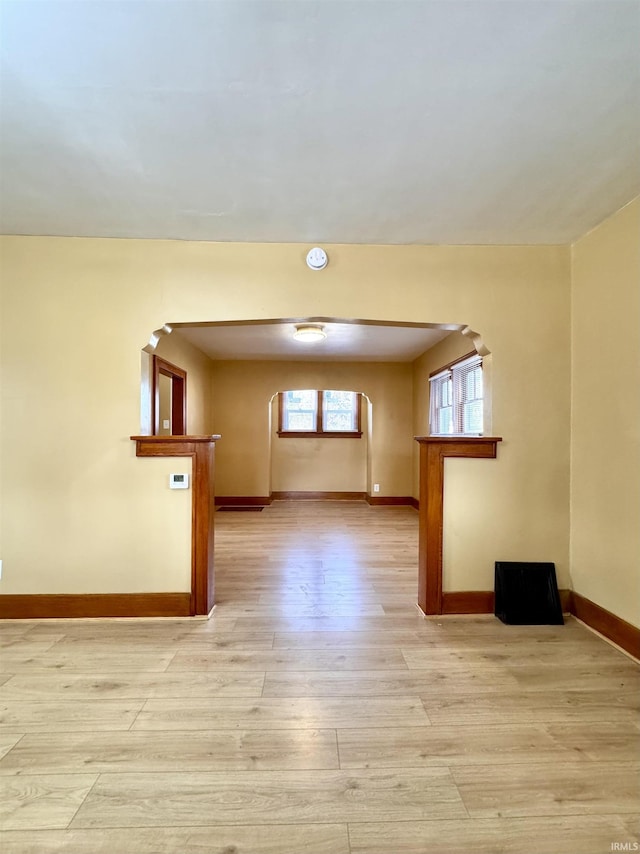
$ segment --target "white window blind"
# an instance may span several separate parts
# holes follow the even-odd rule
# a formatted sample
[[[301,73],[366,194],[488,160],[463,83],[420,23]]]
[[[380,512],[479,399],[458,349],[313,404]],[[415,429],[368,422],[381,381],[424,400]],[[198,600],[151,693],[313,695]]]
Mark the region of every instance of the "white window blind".
[[[283,420],[282,429],[286,431],[315,431],[317,427],[317,390],[293,390],[284,392],[283,409]]]
[[[346,432],[358,430],[358,401],[356,392],[327,390],[322,394],[322,411],[323,419],[322,428],[324,432]]]
[[[448,367],[430,377],[430,434],[435,435],[482,435],[483,425],[483,393],[482,360],[480,356],[474,355]]]

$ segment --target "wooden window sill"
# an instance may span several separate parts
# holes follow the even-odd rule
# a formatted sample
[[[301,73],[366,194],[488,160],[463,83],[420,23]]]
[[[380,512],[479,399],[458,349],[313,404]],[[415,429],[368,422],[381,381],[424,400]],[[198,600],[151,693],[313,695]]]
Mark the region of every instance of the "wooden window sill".
[[[358,439],[362,437],[362,431],[356,431],[278,431],[277,435],[281,438],[356,438]]]

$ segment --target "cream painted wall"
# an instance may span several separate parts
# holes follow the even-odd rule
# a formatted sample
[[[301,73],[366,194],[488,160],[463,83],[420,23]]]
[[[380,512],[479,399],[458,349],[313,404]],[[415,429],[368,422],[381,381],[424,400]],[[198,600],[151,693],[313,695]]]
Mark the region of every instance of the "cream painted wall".
[[[411,364],[397,363],[284,362],[220,361],[213,363],[213,429],[223,437],[217,444],[216,491],[221,495],[269,495],[270,490],[318,490],[363,491],[367,489],[366,478],[367,454],[369,449],[372,482],[381,483],[381,495],[410,495],[412,442],[411,427]],[[365,434],[361,440],[345,439],[280,439],[273,434],[277,427],[277,410],[271,422],[272,465],[270,469],[269,432],[269,416],[272,398],[277,392],[297,388],[329,388],[365,392],[372,404],[372,434],[370,444]],[[307,477],[299,477],[298,465],[303,458],[313,468]]]
[[[164,323],[318,316],[467,324],[481,333],[493,357],[493,432],[504,437],[497,461],[454,461],[470,491],[451,486],[458,513],[471,511],[472,523],[460,534],[458,556],[465,569],[465,588],[490,589],[495,558],[550,559],[558,563],[561,581],[567,581],[569,418],[569,250],[565,247],[326,246],[331,262],[322,273],[309,271],[304,262],[307,246],[192,243],[171,241],[2,237],[2,439],[3,525],[0,555],[4,561],[2,592],[50,592],[184,590],[189,555],[189,494],[166,489],[167,461],[136,458],[129,436],[140,430],[140,351]],[[373,433],[389,453],[382,468],[371,473],[385,493],[411,494],[412,438],[396,447],[396,427],[412,418],[392,412],[387,426]],[[262,493],[269,474],[244,479],[242,493]],[[227,433],[243,424],[218,424],[214,385],[213,430]],[[232,453],[224,477],[244,463]]]
[[[567,495],[568,471],[568,432],[565,426],[569,416],[567,389],[568,375],[568,341],[556,322],[550,319],[546,335],[554,334],[544,358],[555,355],[558,364],[552,369],[550,396],[558,410],[551,413],[548,401],[542,404],[538,398],[544,377],[518,359],[518,369],[524,378],[522,389],[518,387],[518,374],[510,371],[507,354],[494,350],[484,358],[486,400],[484,434],[502,436],[504,440],[498,447],[498,459],[513,463],[511,489],[515,506],[523,506],[530,501],[542,505],[555,499],[556,509],[553,515],[531,519],[522,518],[512,529],[508,540],[501,533],[503,521],[512,526],[512,519],[495,501],[500,473],[493,461],[453,459],[445,460],[445,481],[443,531],[443,590],[448,591],[493,589],[493,568],[496,560],[555,561],[560,587],[569,587],[568,549],[558,547],[569,524]],[[453,333],[414,362],[414,428],[417,435],[429,435],[429,373],[454,360],[475,351],[472,340],[458,333]],[[530,444],[532,454],[525,465],[518,465],[509,450],[524,434]],[[509,386],[513,389],[513,407],[509,407],[493,374],[495,362],[500,365],[502,377],[511,374]],[[526,335],[512,350],[524,356],[529,346],[536,347],[535,362],[545,344],[529,342]],[[552,461],[539,459],[551,452],[556,459],[541,478],[536,470],[536,459],[545,466]],[[419,496],[419,454],[414,452],[414,496]],[[494,387],[503,408],[494,420],[492,393]],[[492,429],[492,424],[511,422],[513,431]],[[527,399],[525,381],[533,390],[537,401]]]
[[[211,426],[211,370],[212,362],[205,354],[185,339],[181,337],[179,331],[175,331],[170,334],[161,337],[155,350],[155,354],[187,372],[187,432],[191,435],[207,435],[212,433]]]
[[[159,420],[160,426],[157,432],[160,435],[172,435],[172,429],[171,421],[172,415],[172,378],[161,373],[158,378],[158,394]],[[165,423],[169,425],[164,427]]]
[[[640,198],[636,200],[573,245],[572,329],[571,570],[574,590],[633,624],[640,627],[640,414],[638,400],[640,385],[640,337],[638,333],[640,314]]]
[[[360,439],[344,438],[280,438],[277,433],[278,425],[278,397],[272,401],[271,464],[271,487],[273,491],[332,491],[363,492],[367,490],[367,451],[368,441],[366,420],[363,424],[363,435]],[[365,419],[367,409],[365,400],[363,415]]]

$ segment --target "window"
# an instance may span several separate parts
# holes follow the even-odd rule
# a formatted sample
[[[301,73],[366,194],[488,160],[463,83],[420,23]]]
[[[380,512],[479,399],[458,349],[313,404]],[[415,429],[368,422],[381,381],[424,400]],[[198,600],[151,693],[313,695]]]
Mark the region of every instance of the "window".
[[[360,394],[350,391],[302,389],[304,390],[292,390],[280,393],[280,419],[278,435],[282,437],[303,437],[314,436],[359,438],[361,434],[361,417]]]
[[[483,391],[482,358],[475,354],[457,361],[433,373],[430,377],[430,435],[480,435],[483,430]]]

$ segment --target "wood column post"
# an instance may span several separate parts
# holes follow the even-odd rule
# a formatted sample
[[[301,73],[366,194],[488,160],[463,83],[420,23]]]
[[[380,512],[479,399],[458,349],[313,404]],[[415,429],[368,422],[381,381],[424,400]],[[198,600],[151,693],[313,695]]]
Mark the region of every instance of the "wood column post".
[[[190,611],[192,615],[207,615],[214,605],[214,514],[215,510],[214,489],[214,447],[220,435],[204,436],[174,435],[170,436],[131,436],[136,443],[136,456],[141,457],[192,457],[192,469],[191,588]]]
[[[420,446],[420,493],[419,516],[419,566],[418,605],[425,614],[442,614],[443,517],[444,457],[495,458],[497,454],[497,444],[502,439],[498,437],[415,437]]]

